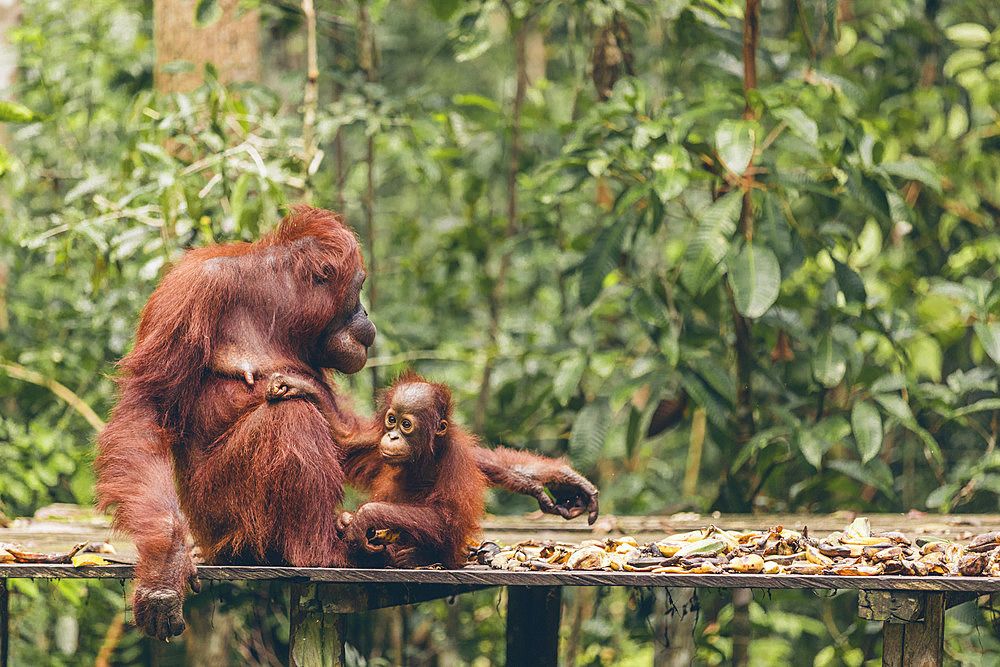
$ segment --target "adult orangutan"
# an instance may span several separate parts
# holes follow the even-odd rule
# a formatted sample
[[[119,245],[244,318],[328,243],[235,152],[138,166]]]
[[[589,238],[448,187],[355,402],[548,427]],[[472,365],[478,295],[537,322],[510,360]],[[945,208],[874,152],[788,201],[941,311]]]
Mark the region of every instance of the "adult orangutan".
[[[344,456],[339,443],[363,437],[367,423],[342,404],[326,382],[324,369],[353,373],[363,368],[376,332],[358,298],[365,275],[357,239],[335,213],[300,206],[261,241],[192,249],[163,279],[143,309],[133,350],[120,361],[119,402],[99,439],[96,463],[98,504],[103,510],[115,505],[115,527],[133,536],[138,552],[133,609],[136,626],[162,640],[183,631],[182,604],[186,584],[198,587],[195,565],[184,541],[189,531],[208,562],[287,564],[295,566],[345,566],[345,547],[336,530],[345,479],[360,486],[371,485],[372,468]],[[597,513],[597,491],[589,482],[562,463],[524,453],[475,449],[476,463],[490,482],[537,498],[542,510],[569,518],[587,511],[592,522]],[[332,404],[333,424],[309,401],[266,402],[262,379],[279,370],[312,377]]]

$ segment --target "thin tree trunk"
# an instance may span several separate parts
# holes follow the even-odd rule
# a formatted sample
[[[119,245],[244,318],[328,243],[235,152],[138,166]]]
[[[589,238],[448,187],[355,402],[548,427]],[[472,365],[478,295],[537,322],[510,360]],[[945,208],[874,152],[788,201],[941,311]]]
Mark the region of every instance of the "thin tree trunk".
[[[374,136],[370,133],[367,138],[366,153],[366,168],[367,186],[364,203],[366,242],[368,249],[368,302],[371,309],[375,312],[378,295],[377,286],[376,254],[375,250],[376,234],[374,219],[375,187],[375,176],[374,167],[375,157]],[[362,2],[359,9],[359,62],[368,82],[375,82],[378,77],[378,59],[374,31],[366,3]],[[379,385],[378,367],[370,367],[373,399],[377,398]],[[374,355],[375,346],[370,349],[370,354]]]
[[[750,335],[750,321],[738,312],[732,291],[727,282],[726,287],[733,317],[736,341],[737,391],[736,416],[737,420],[737,442],[741,444],[749,441],[755,431],[751,380],[753,362]],[[751,102],[751,91],[758,87],[756,52],[757,54],[760,12],[760,0],[746,0],[743,37],[744,84],[745,106],[743,118],[749,120],[757,118]],[[733,654],[733,665],[740,667],[749,663],[750,622],[749,617],[749,605],[753,595],[749,589],[733,589],[734,616],[732,626]],[[753,239],[754,224],[750,188],[745,186],[738,229],[748,243]],[[746,169],[751,170],[753,163],[752,158]],[[750,496],[747,500],[748,505],[754,502]]]
[[[736,441],[741,445],[752,437],[755,430],[752,411],[753,401],[751,385],[753,364],[750,334],[750,321],[738,312],[732,291],[726,281],[726,290],[733,318],[736,342],[737,399],[735,412],[737,424]],[[746,0],[743,49],[744,65],[744,86],[745,102],[744,119],[753,119],[754,115],[749,92],[757,88],[757,76],[756,57],[760,6],[758,0]],[[738,232],[749,242],[753,239],[754,225],[750,187],[745,187],[738,226]],[[750,171],[753,164],[752,158],[746,170]],[[753,498],[748,498],[746,502],[751,503]]]
[[[157,90],[166,93],[192,90],[203,83],[203,71],[205,63],[213,63],[218,70],[220,81],[224,83],[236,81],[258,81],[260,76],[260,29],[259,10],[239,11],[239,0],[218,0],[222,16],[207,26],[195,26],[195,10],[198,0],[154,0],[153,6],[156,59],[154,77]],[[172,73],[164,71],[164,66],[175,61],[187,61],[194,66],[190,71]]]
[[[307,187],[303,196],[308,199],[311,193],[311,166],[317,152],[314,137],[314,133],[318,103],[318,61],[316,37],[316,14],[312,0],[302,0],[302,8],[306,21],[307,49],[307,73],[303,101],[303,159],[306,169],[306,179]]]
[[[517,187],[517,176],[519,168],[521,111],[528,83],[526,50],[527,18],[517,19],[511,7],[505,3],[508,10],[508,19],[512,24],[517,23],[514,38],[516,79],[515,92],[512,104],[511,150],[507,183],[507,221],[504,238],[504,249],[501,257],[498,275],[489,299],[490,328],[489,333],[490,348],[482,377],[473,427],[476,432],[481,432],[490,392],[491,378],[495,365],[496,350],[499,337],[499,322],[504,298],[506,278],[510,268],[511,252],[507,243],[516,233],[518,208]]]

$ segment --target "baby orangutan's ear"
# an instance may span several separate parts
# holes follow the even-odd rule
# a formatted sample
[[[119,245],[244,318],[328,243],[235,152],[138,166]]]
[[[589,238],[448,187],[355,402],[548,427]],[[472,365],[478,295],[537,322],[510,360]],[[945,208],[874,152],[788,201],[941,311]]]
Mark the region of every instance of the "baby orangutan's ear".
[[[435,431],[435,435],[445,435],[447,431],[448,424],[447,420],[442,419],[439,424],[437,430]]]

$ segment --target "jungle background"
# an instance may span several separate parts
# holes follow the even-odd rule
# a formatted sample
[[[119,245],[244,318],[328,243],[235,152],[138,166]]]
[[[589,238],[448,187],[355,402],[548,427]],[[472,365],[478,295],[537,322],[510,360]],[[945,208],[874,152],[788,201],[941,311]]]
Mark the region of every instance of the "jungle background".
[[[27,516],[52,502],[91,504],[93,439],[114,402],[114,363],[129,349],[140,309],[162,274],[185,248],[261,236],[297,201],[342,211],[361,238],[370,275],[364,298],[379,333],[367,370],[337,381],[367,411],[374,392],[407,365],[455,388],[459,418],[487,441],[565,457],[600,488],[602,513],[749,512],[997,512],[1000,483],[998,368],[1000,361],[1000,6],[994,0],[407,0],[275,1],[4,0],[5,99],[0,106],[0,517]],[[281,586],[216,585],[188,603],[209,631],[157,646],[128,627],[107,646],[126,599],[119,583],[13,580],[11,586],[13,664],[93,664],[103,644],[102,664],[183,664],[209,649],[236,663],[282,664],[289,632]],[[375,612],[357,622],[356,664],[497,664],[504,655],[502,600],[489,591],[409,609]],[[821,600],[796,592],[754,597],[749,603],[750,664],[858,665],[880,656],[880,627],[857,619],[853,594]],[[667,601],[651,590],[567,590],[562,654],[571,665],[662,663]],[[690,613],[697,665],[735,660],[731,595],[705,590]],[[945,651],[955,662],[1000,659],[992,612],[970,603],[950,614]],[[496,514],[532,512],[533,500],[496,493],[488,506]],[[200,45],[202,61],[177,60],[170,51]],[[211,35],[224,35],[232,52],[210,52]]]

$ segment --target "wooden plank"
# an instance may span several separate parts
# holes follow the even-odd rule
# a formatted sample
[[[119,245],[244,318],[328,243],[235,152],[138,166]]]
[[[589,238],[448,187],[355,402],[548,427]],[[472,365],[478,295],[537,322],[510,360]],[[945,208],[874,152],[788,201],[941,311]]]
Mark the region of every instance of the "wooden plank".
[[[943,663],[944,593],[926,593],[924,621],[905,624],[903,629],[902,652],[902,664],[911,667],[940,667]]]
[[[945,593],[918,593],[915,600],[899,598],[892,599],[897,593],[872,596],[870,611],[876,613],[863,617],[878,621],[878,616],[886,617],[883,626],[883,667],[940,667],[943,663],[943,633],[944,627]]]
[[[439,584],[485,586],[632,586],[712,588],[797,589],[851,589],[941,592],[954,591],[991,592],[1000,591],[1000,577],[915,576],[872,576],[725,574],[672,574],[641,572],[588,571],[548,571],[540,572],[495,570],[474,566],[458,570],[355,569],[274,567],[266,566],[203,566],[198,567],[199,578],[207,580],[285,580],[294,582]],[[129,565],[78,567],[63,565],[0,564],[0,578],[133,578],[133,567]]]
[[[905,624],[889,623],[883,623],[883,656],[882,661],[883,667],[903,667],[902,659],[903,653],[903,640],[905,628]]]
[[[558,663],[559,628],[561,615],[561,588],[557,586],[549,587],[537,587],[509,586],[508,590],[506,645],[506,666],[511,667],[530,665],[540,667],[556,667]]]
[[[594,526],[589,526],[583,517],[568,522],[558,517],[532,515],[517,517],[487,516],[482,523],[484,537],[507,544],[528,540],[576,542],[589,538],[616,535],[631,535],[641,542],[653,541],[671,533],[698,529],[713,525],[733,530],[764,529],[777,525],[799,530],[808,525],[811,534],[818,535],[844,529],[856,515],[847,511],[824,515],[796,514],[757,515],[704,515],[685,513],[669,516],[625,516],[603,515]],[[0,528],[0,543],[18,543],[37,551],[54,552],[65,551],[79,541],[111,541],[122,556],[135,557],[134,545],[112,532],[108,518],[94,515],[92,509],[62,505],[40,510],[34,518],[17,518],[6,528]],[[900,530],[912,536],[927,534],[956,539],[1000,529],[1000,515],[939,515],[911,516],[903,514],[867,514],[875,530]]]
[[[859,593],[858,614],[861,618],[889,623],[908,623],[923,618],[925,601],[925,594],[906,591],[873,591],[861,590]]]
[[[340,667],[345,664],[345,630],[344,615],[336,613],[330,613],[324,608],[335,601],[334,587],[321,584],[295,584],[292,588],[290,599],[290,622],[289,661],[290,667]]]

